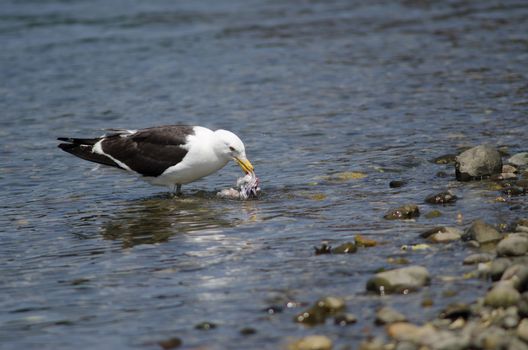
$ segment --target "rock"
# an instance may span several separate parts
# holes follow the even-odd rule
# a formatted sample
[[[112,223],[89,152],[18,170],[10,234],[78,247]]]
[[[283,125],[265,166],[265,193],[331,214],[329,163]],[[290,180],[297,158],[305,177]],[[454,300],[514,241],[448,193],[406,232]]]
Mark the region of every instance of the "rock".
[[[501,173],[502,169],[502,162],[501,155],[495,147],[488,145],[479,145],[481,146],[474,147],[463,152],[456,157],[455,162],[456,179],[460,181],[480,180],[482,178]]]
[[[522,152],[514,155],[507,160],[507,162],[516,166],[521,166],[528,165],[528,152]]]
[[[355,253],[357,250],[356,244],[352,242],[349,242],[342,244],[332,250],[331,252],[335,254],[344,254]]]
[[[158,344],[161,348],[165,350],[174,349],[182,345],[182,340],[179,338],[175,337],[164,340],[160,341],[159,340]]]
[[[499,256],[518,256],[525,255],[528,251],[528,238],[517,234],[513,234],[507,236],[499,242],[496,248],[497,254]]]
[[[396,310],[390,307],[381,307],[376,313],[375,323],[378,325],[392,324],[391,323],[407,321],[406,317],[402,314]]]
[[[374,337],[376,338],[363,340],[359,345],[359,350],[385,350],[385,346],[383,340],[378,337]]]
[[[510,259],[506,258],[499,258],[492,261],[489,271],[490,277],[493,281],[495,281],[499,280],[502,276],[506,269],[512,265],[512,261]]]
[[[471,226],[467,229],[462,236],[462,240],[466,241],[470,240],[474,240],[480,243],[480,244],[497,241],[502,237],[498,231],[492,226],[479,219],[473,222]]]
[[[506,186],[501,192],[506,195],[510,197],[515,196],[519,196],[526,195],[526,194],[528,190],[526,187],[518,186],[519,181],[516,183],[509,185],[511,186]]]
[[[323,242],[320,247],[314,247],[315,253],[315,255],[328,254],[332,253],[331,252],[331,245],[330,247],[327,243]]]
[[[511,174],[517,173],[518,169],[514,166],[507,164],[502,166],[502,173],[506,173]]]
[[[373,247],[379,244],[378,243],[376,240],[369,239],[359,234],[355,236],[354,241],[356,245],[356,246],[363,247]]]
[[[521,339],[526,342],[528,342],[528,318],[524,318],[519,324],[517,328],[517,336]]]
[[[446,191],[435,194],[428,195],[425,199],[425,202],[431,204],[441,204],[454,203],[459,198],[450,191]]]
[[[390,181],[389,186],[391,188],[400,188],[406,185],[407,183],[406,181],[398,180],[392,180],[394,181]]]
[[[512,281],[513,287],[521,293],[528,290],[528,266],[525,264],[515,264],[510,266],[506,269],[501,277],[501,281]]]
[[[519,302],[521,298],[521,294],[513,287],[513,283],[510,281],[500,281],[487,293],[484,299],[484,304],[492,307],[497,308],[501,307],[504,308],[515,305]]]
[[[297,315],[294,320],[296,322],[305,324],[309,325],[313,325],[320,324],[325,322],[327,317],[331,315],[335,315],[345,310],[346,306],[343,298],[329,296],[321,299],[317,301],[314,305],[307,310]]]
[[[449,227],[442,226],[440,227],[436,227],[432,229],[426,231],[419,235],[423,238],[425,238],[434,243],[446,243],[460,239],[463,232],[457,229]]]
[[[431,161],[434,163],[437,164],[452,164],[454,163],[456,158],[456,154],[444,154],[443,156],[437,157]]]
[[[247,336],[253,335],[257,333],[257,330],[255,328],[249,327],[244,327],[238,332],[242,335]]]
[[[217,327],[216,324],[215,324],[211,322],[203,322],[196,325],[195,324],[195,329],[202,330],[209,330],[214,329]]]
[[[350,313],[344,313],[336,316],[335,315],[334,322],[335,324],[341,326],[345,326],[356,323],[357,321],[357,317],[354,315]]]
[[[431,219],[436,218],[442,216],[442,213],[438,210],[433,210],[424,215],[427,219]]]
[[[476,254],[473,254],[466,257],[463,262],[464,265],[471,265],[488,262],[492,260],[493,258],[494,257],[490,254],[486,253],[480,253]]]
[[[423,337],[427,332],[427,330],[425,330],[421,327],[407,322],[400,322],[396,323],[393,323],[387,326],[386,330],[388,335],[392,338],[398,341],[409,341],[415,343],[420,344]]]
[[[411,291],[414,291],[425,285],[429,284],[430,280],[429,274],[426,268],[415,265],[378,273],[367,282],[367,290],[382,294],[387,293],[399,293]]]
[[[528,233],[528,219],[519,219],[515,224],[515,231],[518,232],[524,232]]]
[[[410,205],[406,205],[393,209],[389,210],[389,211],[384,217],[384,218],[389,220],[404,219],[411,219],[419,216],[420,214],[419,209],[417,205],[409,204]]]
[[[455,320],[461,318],[465,320],[469,319],[471,315],[471,309],[469,305],[465,304],[454,303],[456,304],[451,304],[447,306],[444,310],[442,310],[440,314],[440,318],[445,319]]]
[[[288,345],[288,350],[331,350],[333,345],[331,339],[326,336],[320,335],[310,335],[296,341]]]
[[[490,326],[484,330],[476,333],[472,343],[473,347],[474,348],[486,350],[507,349],[510,338],[509,334],[504,330],[498,327]]]

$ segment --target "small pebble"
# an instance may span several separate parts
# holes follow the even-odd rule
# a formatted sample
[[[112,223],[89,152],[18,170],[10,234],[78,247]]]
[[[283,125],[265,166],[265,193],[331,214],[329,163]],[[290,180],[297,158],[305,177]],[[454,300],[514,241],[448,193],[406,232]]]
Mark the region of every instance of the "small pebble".
[[[288,345],[288,350],[331,350],[333,345],[331,339],[326,336],[320,335],[310,335],[298,340],[293,342]]]
[[[391,323],[407,321],[406,317],[398,311],[390,307],[381,307],[376,313],[375,323],[378,325],[392,324]]]
[[[420,213],[418,206],[413,204],[408,204],[410,205],[406,205],[393,209],[389,210],[388,212],[384,217],[384,218],[389,220],[393,220],[402,219],[400,220],[411,219],[417,217],[421,214]]]

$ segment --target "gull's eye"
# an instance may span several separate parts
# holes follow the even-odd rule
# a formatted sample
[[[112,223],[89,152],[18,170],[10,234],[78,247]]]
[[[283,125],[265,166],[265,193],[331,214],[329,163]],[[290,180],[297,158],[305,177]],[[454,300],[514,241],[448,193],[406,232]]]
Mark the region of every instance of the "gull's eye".
[[[235,148],[231,146],[229,146],[230,151],[235,151]]]

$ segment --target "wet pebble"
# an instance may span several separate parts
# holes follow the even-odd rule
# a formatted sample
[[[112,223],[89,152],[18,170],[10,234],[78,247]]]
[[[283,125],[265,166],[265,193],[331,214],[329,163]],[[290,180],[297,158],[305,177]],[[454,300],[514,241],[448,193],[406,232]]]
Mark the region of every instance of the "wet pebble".
[[[471,265],[488,262],[492,260],[493,259],[493,255],[486,253],[479,253],[475,254],[472,254],[468,256],[463,260],[463,264],[466,265]]]
[[[382,307],[376,312],[375,323],[379,325],[391,324],[391,323],[407,321],[406,317],[402,314],[396,310],[390,307]]]
[[[512,261],[508,258],[497,258],[492,261],[490,266],[489,271],[490,278],[494,281],[496,281],[500,279],[505,271],[512,265]]]
[[[425,238],[434,243],[447,243],[453,241],[460,240],[462,235],[462,231],[458,229],[450,227],[440,226],[442,227],[436,227],[432,229],[426,231],[419,235],[423,238]]]
[[[498,241],[502,237],[500,233],[492,226],[486,223],[482,220],[478,219],[473,222],[470,227],[466,230],[462,236],[462,239],[466,241],[468,240],[472,240],[476,241],[481,244],[484,243]]]
[[[242,328],[239,333],[242,335],[247,336],[253,335],[257,333],[256,329],[255,329],[251,327],[244,327],[246,328]]]
[[[519,324],[516,332],[518,337],[524,341],[528,343],[528,318],[524,318]]]
[[[450,191],[445,191],[438,193],[429,195],[425,198],[425,202],[431,204],[443,204],[454,203],[459,198]]]
[[[331,246],[330,246],[326,243],[322,243],[320,247],[314,247],[315,253],[315,255],[329,254],[333,251],[331,251]]]
[[[455,163],[456,157],[456,155],[454,154],[447,154],[440,156],[433,159],[432,162],[436,164],[444,165],[447,164],[451,164]]]
[[[349,242],[342,244],[331,250],[332,253],[337,254],[346,254],[355,253],[357,250],[357,246],[352,242]]]
[[[413,204],[408,204],[388,211],[384,218],[389,220],[404,219],[411,219],[419,216],[420,212],[418,206]]]
[[[515,289],[522,293],[528,289],[528,265],[524,264],[515,264],[508,267],[504,272],[501,277],[501,281],[511,281]]]
[[[443,214],[438,210],[433,210],[425,214],[425,216],[427,219],[431,219],[436,218],[441,216]]]
[[[361,235],[356,235],[354,239],[354,243],[359,247],[373,247],[377,245],[378,245],[378,241],[371,239],[369,239]]]
[[[337,325],[341,326],[345,326],[353,324],[357,322],[357,317],[354,315],[350,313],[344,313],[337,315],[334,319],[334,323]]]
[[[516,305],[521,298],[521,294],[515,289],[511,281],[500,281],[487,293],[484,299],[484,304],[496,308],[502,307],[504,308]]]
[[[405,293],[419,289],[419,288],[428,284],[430,280],[429,273],[425,267],[415,265],[377,273],[375,276],[368,280],[366,287],[368,291],[370,291],[382,294],[389,293]]]
[[[214,329],[217,327],[216,324],[215,324],[211,322],[203,322],[196,325],[195,324],[195,329],[202,330],[209,330]]]
[[[518,234],[512,234],[507,236],[499,242],[496,248],[498,256],[518,256],[525,255],[528,251],[528,238]]]
[[[445,319],[455,320],[461,318],[466,320],[470,317],[471,313],[471,308],[469,305],[465,304],[457,303],[456,303],[448,305],[445,309],[442,310],[440,314],[440,318]]]
[[[293,342],[288,345],[288,350],[331,350],[333,345],[331,339],[326,336],[322,335],[310,335],[298,340]]]
[[[304,311],[297,315],[294,319],[295,322],[302,323],[308,325],[314,325],[324,323],[329,316],[337,315],[338,314],[345,310],[346,306],[344,299],[337,297],[329,296],[324,298],[320,299],[312,306],[308,310]]]
[[[522,152],[514,155],[509,158],[508,158],[507,162],[516,166],[521,166],[528,165],[528,152]]]
[[[165,350],[174,349],[180,347],[183,343],[181,339],[177,337],[173,337],[165,340],[159,341],[158,344],[161,348]]]
[[[490,145],[479,145],[463,152],[455,158],[455,162],[456,180],[463,181],[477,180],[497,174],[500,174],[502,170],[502,161],[501,156],[497,149]]]
[[[389,186],[391,188],[400,188],[406,185],[407,183],[406,181],[400,180],[392,180],[394,181],[390,181]]]

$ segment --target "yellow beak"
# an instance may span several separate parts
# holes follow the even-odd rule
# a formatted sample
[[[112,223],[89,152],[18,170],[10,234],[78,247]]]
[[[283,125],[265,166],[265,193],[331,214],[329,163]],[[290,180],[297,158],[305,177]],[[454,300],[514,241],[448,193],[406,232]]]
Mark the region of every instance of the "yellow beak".
[[[253,166],[249,160],[245,158],[241,159],[242,158],[235,157],[234,159],[245,173],[250,173],[254,171],[254,167]]]

